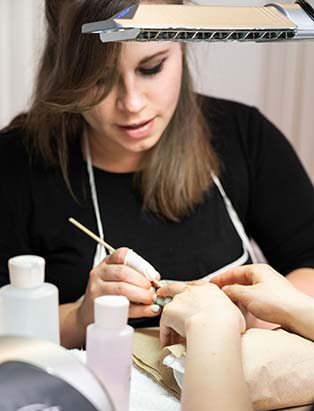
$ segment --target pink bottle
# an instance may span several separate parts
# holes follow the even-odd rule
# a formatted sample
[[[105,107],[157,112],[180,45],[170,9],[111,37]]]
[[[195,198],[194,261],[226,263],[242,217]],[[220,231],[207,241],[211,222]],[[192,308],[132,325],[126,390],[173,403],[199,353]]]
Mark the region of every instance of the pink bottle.
[[[129,399],[132,358],[133,340],[134,329],[127,325],[128,316],[129,302],[127,298],[122,296],[103,296],[95,299],[95,323],[88,326],[87,330],[86,345],[87,365],[94,373],[107,390],[112,399],[117,411],[127,411],[129,408]]]

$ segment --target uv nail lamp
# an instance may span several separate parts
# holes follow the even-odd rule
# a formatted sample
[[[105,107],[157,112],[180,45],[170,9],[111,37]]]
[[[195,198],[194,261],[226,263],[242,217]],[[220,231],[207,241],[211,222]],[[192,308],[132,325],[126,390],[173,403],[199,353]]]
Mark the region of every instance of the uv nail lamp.
[[[260,7],[252,6],[214,6],[137,4],[123,10],[108,20],[87,23],[82,26],[82,33],[88,33],[99,34],[101,42],[126,41],[168,41],[191,42],[197,41],[244,42],[252,41],[257,42],[268,42],[294,40],[314,39],[314,0],[299,0],[292,4],[270,3]]]
[[[67,410],[84,411],[114,411],[115,409],[105,389],[88,368],[62,347],[48,342],[25,337],[0,336],[0,407],[1,411],[15,410],[20,411],[63,411]]]

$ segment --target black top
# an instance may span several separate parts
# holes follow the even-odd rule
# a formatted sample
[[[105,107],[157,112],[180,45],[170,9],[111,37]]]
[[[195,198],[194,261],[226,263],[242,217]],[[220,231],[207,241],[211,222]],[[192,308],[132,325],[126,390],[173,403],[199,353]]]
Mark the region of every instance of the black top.
[[[255,239],[269,262],[275,269],[284,274],[301,267],[314,267],[314,189],[290,144],[276,128],[255,109],[235,102],[205,98],[203,106],[213,132],[213,144],[222,165],[221,182],[233,204],[249,236]],[[70,193],[59,170],[46,166],[42,160],[28,157],[22,133],[12,132],[0,136],[0,286],[8,283],[7,260],[13,256],[23,254],[34,254],[43,256],[46,260],[46,280],[59,287],[61,303],[72,302],[84,294],[95,251],[96,243],[67,221],[71,215],[97,234],[96,220],[91,200],[86,167],[78,141],[70,149],[70,179],[77,201]],[[138,197],[132,189],[132,173],[113,173],[94,168],[98,197],[106,240],[115,247],[127,246],[133,249],[154,265],[164,278],[183,280],[200,278],[238,259],[243,253],[242,243],[232,224],[219,191],[215,186],[210,189],[205,202],[197,207],[192,214],[180,223],[159,220],[149,213],[143,211]]]

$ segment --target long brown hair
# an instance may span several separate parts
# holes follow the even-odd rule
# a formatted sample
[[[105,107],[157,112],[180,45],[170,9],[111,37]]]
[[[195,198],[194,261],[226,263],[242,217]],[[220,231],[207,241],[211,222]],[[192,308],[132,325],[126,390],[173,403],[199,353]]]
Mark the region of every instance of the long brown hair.
[[[70,190],[71,186],[68,176],[68,153],[70,141],[81,138],[85,123],[82,113],[96,105],[109,94],[118,76],[116,69],[119,61],[121,47],[119,43],[102,44],[96,35],[81,35],[81,27],[83,23],[106,19],[140,0],[46,0],[46,8],[47,36],[36,82],[33,103],[28,113],[15,117],[8,129],[19,127],[24,129],[33,148],[38,151],[48,164],[59,166]],[[149,151],[144,166],[140,172],[135,173],[134,182],[136,188],[141,195],[144,208],[173,221],[179,221],[184,217],[197,205],[201,203],[212,181],[212,173],[218,174],[218,162],[210,144],[210,131],[196,96],[193,91],[188,66],[184,55],[182,82],[178,104],[169,125],[157,144]],[[161,0],[160,3],[182,4],[184,0]],[[86,98],[94,88],[96,84],[98,92],[88,102]]]

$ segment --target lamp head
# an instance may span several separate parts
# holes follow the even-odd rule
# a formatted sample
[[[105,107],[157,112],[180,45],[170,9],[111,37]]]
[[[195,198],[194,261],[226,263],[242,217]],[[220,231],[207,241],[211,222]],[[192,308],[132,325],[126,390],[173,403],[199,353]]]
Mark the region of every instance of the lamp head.
[[[314,0],[310,1],[301,0],[293,4],[285,4],[271,3],[261,7],[249,6],[206,6],[161,4],[136,4],[121,11],[110,19],[82,25],[82,33],[87,33],[99,34],[101,42],[124,41],[177,41],[181,42],[208,41],[220,42],[241,41],[270,42],[283,40],[314,39]]]

